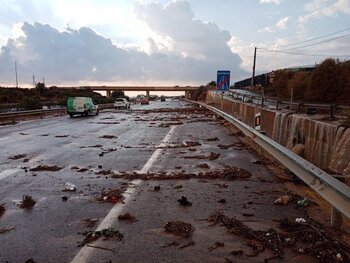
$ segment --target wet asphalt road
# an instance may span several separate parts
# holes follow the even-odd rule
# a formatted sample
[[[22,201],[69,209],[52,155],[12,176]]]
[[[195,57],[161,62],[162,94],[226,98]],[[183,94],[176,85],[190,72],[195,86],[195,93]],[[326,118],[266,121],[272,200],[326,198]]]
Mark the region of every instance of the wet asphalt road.
[[[175,112],[153,112],[145,114],[136,109],[185,108],[191,106],[182,100],[181,101],[154,102],[147,106],[134,105],[130,111],[107,110],[96,116],[85,118],[54,117],[42,120],[25,121],[13,126],[0,127],[0,204],[4,204],[6,211],[0,219],[0,228],[14,228],[8,232],[0,235],[0,262],[24,262],[31,258],[39,262],[224,262],[228,259],[234,262],[259,262],[273,254],[267,250],[256,258],[229,255],[230,251],[240,249],[248,251],[244,239],[230,234],[222,226],[211,226],[204,220],[214,212],[220,210],[230,217],[236,217],[252,227],[265,230],[278,224],[274,221],[283,218],[305,217],[305,212],[291,206],[275,207],[273,201],[284,193],[283,184],[266,168],[257,162],[258,158],[243,147],[220,149],[219,144],[231,144],[239,141],[238,137],[234,136],[213,116],[200,116],[194,121],[193,116],[180,116]],[[195,173],[224,169],[227,165],[246,169],[253,174],[250,178],[231,181],[190,179],[186,180],[161,180],[133,181],[95,174],[102,169],[123,172],[140,171],[144,173],[155,171]],[[175,246],[163,247],[173,241],[184,242],[177,237],[164,232],[164,226],[167,222],[177,220],[191,223],[195,229],[193,237],[194,245],[181,249]],[[85,238],[79,232],[103,228],[105,226],[118,228],[124,236],[122,241],[110,240],[99,240],[93,243],[95,248],[77,245]],[[103,203],[96,200],[102,192],[125,185],[128,187],[124,204]],[[21,209],[18,205],[23,195],[31,195],[37,203],[31,210]],[[33,172],[29,170],[39,165],[58,165],[62,170]],[[117,215],[126,211],[135,216],[137,221],[132,223],[117,220]],[[202,144],[194,147],[166,148],[172,144],[181,145],[185,141],[194,141]],[[209,155],[211,153],[221,154],[217,160],[211,160],[185,157]],[[179,205],[177,201],[182,195],[192,202],[192,206],[184,207]],[[66,181],[76,185],[77,192],[63,192]],[[82,220],[97,218],[97,224],[91,228],[87,227]],[[285,260],[279,259],[273,262],[298,262],[298,257],[290,258],[287,250]],[[217,242],[224,242],[225,246],[211,251],[207,249]],[[73,166],[89,169],[83,173],[72,170]],[[25,157],[14,160],[9,158],[24,153]],[[209,168],[199,168],[198,164],[207,164]],[[106,135],[114,135],[116,138],[102,138]],[[181,123],[174,121],[174,117],[181,118]],[[154,191],[154,186],[160,186],[160,191]],[[63,196],[69,197],[67,202],[62,201]],[[219,199],[225,199],[226,203],[219,203]]]

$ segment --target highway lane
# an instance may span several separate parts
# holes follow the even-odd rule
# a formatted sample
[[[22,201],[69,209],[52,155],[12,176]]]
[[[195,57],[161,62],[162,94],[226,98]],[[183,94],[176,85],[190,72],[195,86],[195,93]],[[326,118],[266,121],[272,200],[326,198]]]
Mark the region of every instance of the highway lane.
[[[240,143],[239,136],[231,133],[224,122],[210,113],[195,110],[181,111],[191,108],[191,104],[181,101],[162,102],[153,102],[149,105],[134,105],[131,110],[107,110],[96,116],[85,118],[70,118],[66,116],[23,122],[16,125],[0,128],[0,166],[0,204],[5,204],[6,210],[0,221],[0,228],[15,228],[7,233],[0,235],[0,262],[24,262],[31,258],[38,262],[226,262],[226,258],[233,260],[238,259],[229,254],[232,250],[243,249],[247,254],[246,240],[240,237],[229,235],[222,226],[210,226],[204,219],[219,209],[229,216],[237,218],[257,229],[267,229],[278,225],[277,220],[284,218],[307,217],[306,211],[292,206],[283,208],[273,205],[273,201],[286,192],[283,182],[276,177],[250,149]],[[174,242],[183,243],[181,239],[164,232],[166,222],[180,220],[194,225],[193,245],[179,250]],[[84,238],[79,232],[115,226],[124,236],[122,241],[110,240],[99,240],[93,243],[94,247],[77,247]],[[222,171],[229,166],[248,170],[252,176],[232,180],[218,179],[195,179],[192,174],[205,173],[209,171]],[[124,203],[104,203],[96,200],[103,192],[120,187],[127,188]],[[102,175],[95,172],[107,171],[149,174],[152,180],[131,180],[134,178],[112,178],[110,173]],[[30,211],[19,208],[18,204],[24,194],[33,196],[37,203]],[[34,172],[29,170],[40,165],[56,165],[63,169],[57,171],[44,171]],[[132,223],[118,221],[117,216],[127,212],[135,216],[137,221]],[[63,192],[66,181],[76,185],[77,192]],[[193,204],[185,208],[176,201],[183,195]],[[84,224],[83,219],[98,219],[97,224],[91,229]],[[253,259],[260,262],[272,255],[271,251],[266,251]],[[169,180],[157,180],[153,172],[165,172]],[[207,249],[218,241],[226,245],[211,252]],[[238,258],[240,262],[253,262],[251,257],[243,256]],[[184,179],[170,179],[180,173]],[[79,173],[74,167],[88,169]],[[289,249],[284,255],[290,256],[294,253]],[[27,155],[17,159],[13,157],[21,154]],[[154,186],[160,186],[160,191],[154,191]],[[193,147],[186,147],[190,142],[195,143]],[[67,197],[69,201],[62,201],[62,197]]]

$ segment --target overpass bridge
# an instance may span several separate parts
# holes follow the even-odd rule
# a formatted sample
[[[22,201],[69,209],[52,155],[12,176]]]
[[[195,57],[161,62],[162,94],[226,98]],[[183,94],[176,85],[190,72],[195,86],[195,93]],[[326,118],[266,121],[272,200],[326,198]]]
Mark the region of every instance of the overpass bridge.
[[[106,94],[107,98],[111,98],[111,92],[114,91],[146,91],[146,96],[149,97],[150,92],[153,91],[185,91],[186,98],[187,96],[189,91],[195,91],[199,88],[195,86],[80,86],[76,87],[57,87],[60,89],[82,89],[96,91],[106,91]]]

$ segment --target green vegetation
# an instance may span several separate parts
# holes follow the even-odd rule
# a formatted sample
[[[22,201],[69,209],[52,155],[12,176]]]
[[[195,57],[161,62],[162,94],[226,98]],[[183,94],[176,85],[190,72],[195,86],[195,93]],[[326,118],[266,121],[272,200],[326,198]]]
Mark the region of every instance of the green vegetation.
[[[293,88],[293,100],[301,100],[311,102],[342,104],[350,104],[350,61],[343,62],[333,59],[326,59],[311,72],[303,72],[305,71],[294,72],[290,70],[279,70],[275,72],[274,80],[270,87],[265,90],[266,95],[275,96],[283,100],[289,100],[291,92]]]
[[[41,105],[59,105],[66,106],[67,101],[68,97],[91,97],[95,103],[100,104],[113,102],[115,100],[113,98],[109,99],[99,93],[88,90],[66,89],[60,89],[54,86],[47,88],[44,83],[38,83],[34,89],[20,88],[4,88],[0,87],[0,104],[8,104],[12,106],[17,104],[19,108],[27,109],[28,110],[33,109],[37,109],[41,108]]]

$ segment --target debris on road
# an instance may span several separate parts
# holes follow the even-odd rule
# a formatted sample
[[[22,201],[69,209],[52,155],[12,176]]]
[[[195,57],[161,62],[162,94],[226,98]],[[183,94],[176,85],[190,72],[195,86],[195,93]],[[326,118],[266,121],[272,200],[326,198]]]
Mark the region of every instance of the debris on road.
[[[62,199],[62,201],[68,201],[68,197],[66,196],[64,196],[60,199]]]
[[[229,253],[234,256],[238,256],[243,254],[243,250],[234,250]]]
[[[302,223],[306,223],[306,220],[303,218],[297,218],[296,217],[295,222],[301,224]]]
[[[15,229],[15,227],[10,227],[12,228],[0,228],[0,234],[4,234],[9,232]]]
[[[127,221],[131,223],[134,222],[138,221],[137,220],[133,215],[127,212],[128,213],[123,214],[118,216],[118,220],[123,221]]]
[[[225,204],[226,203],[226,199],[221,199],[217,202],[220,203]]]
[[[32,258],[27,260],[23,263],[38,263],[33,259]]]
[[[57,135],[54,137],[59,138],[65,138],[69,136],[67,135]]]
[[[307,198],[303,198],[303,199],[297,201],[297,205],[300,207],[306,207],[308,204],[309,203]]]
[[[96,200],[103,202],[107,202],[115,204],[115,203],[122,202],[124,199],[123,193],[125,192],[126,188],[125,186],[111,190],[106,193],[102,193],[101,196]]]
[[[58,171],[62,169],[62,168],[56,165],[40,165],[36,167],[30,169],[30,171]]]
[[[86,219],[82,221],[85,223],[85,226],[91,228],[95,226],[95,225],[98,221],[98,220],[97,218],[94,218],[90,219]]]
[[[227,166],[224,168],[219,170],[215,170],[204,172],[195,173],[175,172],[168,173],[164,172],[154,172],[140,173],[135,171],[131,172],[124,172],[114,173],[109,170],[104,172],[102,171],[94,173],[96,174],[111,175],[112,178],[123,178],[131,180],[137,179],[146,180],[177,180],[200,179],[210,179],[233,180],[246,179],[251,177],[253,175],[248,171],[244,169],[232,166]]]
[[[110,170],[99,170],[101,171],[95,172],[95,174],[100,175],[110,175],[114,173]]]
[[[223,212],[216,212],[209,217],[208,220],[212,225],[223,224],[228,230],[229,234],[234,234],[249,240],[246,244],[254,251],[246,256],[256,256],[266,249],[268,249],[272,251],[276,257],[283,258],[283,249],[286,247],[298,246],[297,253],[312,255],[318,259],[322,258],[323,262],[331,263],[332,262],[337,262],[337,258],[341,257],[345,263],[350,261],[350,256],[348,252],[350,249],[345,243],[337,239],[337,233],[314,222],[310,223],[294,223],[285,218],[280,221],[280,228],[285,232],[281,233],[272,228],[266,231],[255,230],[244,224],[239,220],[234,218],[230,218],[224,215]],[[300,242],[307,245],[301,247]]]
[[[205,169],[210,169],[210,166],[209,165],[205,163],[200,163],[202,164],[199,164],[195,167]]]
[[[0,204],[0,217],[4,214],[6,209],[5,210],[4,204]]]
[[[66,182],[65,185],[65,189],[62,191],[72,191],[72,192],[76,191],[76,186],[73,184],[69,182]]]
[[[189,156],[185,156],[182,158],[189,159],[207,159],[213,161],[211,160],[215,160],[219,158],[220,156],[220,154],[213,153],[211,152],[209,156],[203,155],[197,155]]]
[[[20,204],[18,205],[22,208],[29,209],[33,207],[36,203],[36,202],[32,197],[28,195],[24,195]]]
[[[108,139],[114,139],[118,137],[114,135],[102,135],[104,136],[100,136],[99,138]]]
[[[88,148],[99,148],[103,147],[103,145],[97,144],[96,145],[82,146],[80,146],[81,149]]]
[[[161,187],[158,185],[156,186],[154,186],[154,191],[160,191]]]
[[[292,200],[292,196],[287,195],[283,195],[285,196],[282,196],[278,198],[274,201],[274,204],[281,205],[285,205],[289,203]]]
[[[174,189],[179,189],[183,188],[183,185],[178,183],[178,185],[177,183],[174,187]]]
[[[119,241],[120,241],[123,239],[123,235],[118,229],[112,228],[108,228],[100,231],[86,231],[78,234],[81,234],[85,236],[85,239],[81,242],[80,242],[78,246],[81,247],[87,244],[97,240],[101,238],[105,239],[104,240],[113,238]]]
[[[338,233],[332,229],[319,224],[315,222],[301,223],[294,223],[286,218],[280,221],[280,228],[288,232],[294,242],[299,241],[307,243],[307,247],[302,247],[297,244],[300,247],[297,249],[298,253],[312,255],[318,259],[322,259],[322,262],[330,263],[337,262],[350,262],[350,247],[343,242],[338,238]],[[341,257],[342,261],[338,261]]]
[[[208,249],[210,252],[220,247],[224,247],[224,243],[222,242],[214,242],[216,243],[208,248]]]
[[[76,170],[74,171],[82,173],[88,171],[89,171],[90,168],[86,167],[87,168],[80,168],[76,166],[72,166],[71,169],[72,170]]]
[[[169,233],[174,234],[183,238],[189,239],[192,237],[194,230],[194,228],[191,224],[183,222],[184,221],[170,221],[169,223],[168,221],[164,227],[165,228],[165,232]]]
[[[193,204],[187,200],[187,197],[183,196],[181,198],[176,201],[178,201],[180,205],[185,206],[190,206]]]
[[[120,124],[120,122],[116,121],[114,122],[97,122],[97,124],[108,124],[106,125],[111,124]]]
[[[16,155],[9,157],[9,159],[14,160],[20,159],[25,157],[28,155],[26,154],[19,154],[17,155]]]
[[[219,138],[215,137],[211,137],[213,138],[208,138],[205,140],[209,142],[214,141],[219,141]]]

